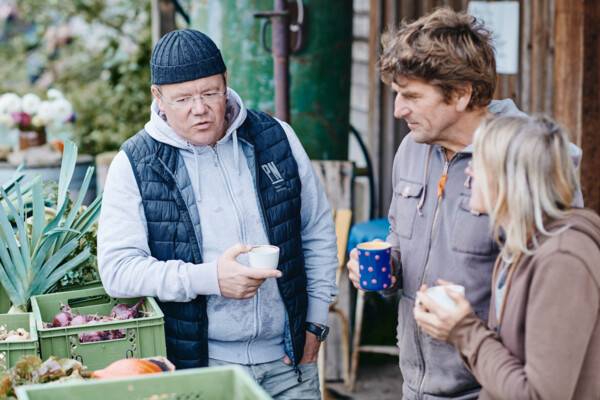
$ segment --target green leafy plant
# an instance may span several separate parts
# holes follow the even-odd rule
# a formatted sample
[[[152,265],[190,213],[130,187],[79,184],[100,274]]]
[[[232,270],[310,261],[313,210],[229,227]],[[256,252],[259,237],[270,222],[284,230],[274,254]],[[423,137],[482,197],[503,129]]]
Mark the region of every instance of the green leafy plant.
[[[31,195],[31,206],[27,208],[20,181],[16,179],[11,191],[16,197],[13,201],[4,188],[0,188],[3,206],[0,210],[0,250],[0,280],[12,303],[14,311],[26,311],[31,296],[47,293],[69,272],[89,260],[91,256],[89,241],[86,246],[81,246],[81,239],[93,226],[99,216],[102,193],[83,212],[79,211],[93,175],[94,167],[89,167],[81,185],[77,198],[70,205],[68,189],[76,165],[77,155],[77,147],[69,140],[65,145],[58,184],[56,214],[48,220],[42,180],[38,177],[34,178],[30,189],[25,188]],[[31,214],[31,229],[27,229],[27,222]],[[13,223],[8,219],[12,215]],[[6,213],[5,206],[10,212]]]

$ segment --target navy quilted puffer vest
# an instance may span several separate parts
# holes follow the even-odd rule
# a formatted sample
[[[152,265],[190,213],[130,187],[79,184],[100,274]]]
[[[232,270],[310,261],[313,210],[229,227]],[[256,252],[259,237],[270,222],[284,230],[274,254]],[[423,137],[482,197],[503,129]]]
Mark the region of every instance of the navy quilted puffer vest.
[[[278,285],[288,316],[285,341],[286,350],[296,366],[302,357],[305,340],[305,325],[308,302],[301,235],[300,199],[301,185],[298,168],[285,133],[277,121],[263,113],[248,109],[248,116],[237,132],[239,139],[248,143],[254,147],[255,158],[254,172],[262,212],[270,243],[280,247],[279,268],[284,275],[278,279]],[[122,145],[130,161],[138,184],[148,225],[149,245],[153,257],[159,260],[179,259],[186,262],[202,263],[200,230],[195,231],[185,199],[177,182],[190,182],[178,149],[156,141],[143,130]],[[165,316],[165,327],[168,357],[179,369],[206,366],[208,362],[208,321],[205,296],[200,296],[188,303],[158,302]],[[185,174],[185,179],[178,179],[180,174]]]

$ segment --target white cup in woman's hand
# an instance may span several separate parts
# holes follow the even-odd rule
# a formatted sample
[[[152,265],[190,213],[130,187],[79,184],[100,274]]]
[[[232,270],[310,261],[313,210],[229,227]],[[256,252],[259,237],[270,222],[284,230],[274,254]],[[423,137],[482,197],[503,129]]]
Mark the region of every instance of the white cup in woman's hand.
[[[453,285],[445,285],[433,286],[426,289],[424,293],[432,300],[439,305],[447,309],[452,309],[456,308],[456,304],[454,300],[447,295],[446,290],[447,289],[453,290],[460,293],[464,296],[465,294],[465,290],[464,286],[452,284]],[[417,305],[421,307],[421,304],[417,299]]]

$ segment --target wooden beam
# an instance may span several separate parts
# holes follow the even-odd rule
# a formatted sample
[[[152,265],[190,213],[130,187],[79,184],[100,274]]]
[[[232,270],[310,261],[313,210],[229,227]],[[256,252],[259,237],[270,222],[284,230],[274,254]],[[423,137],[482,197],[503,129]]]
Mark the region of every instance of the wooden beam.
[[[553,115],[556,120],[566,126],[570,133],[572,141],[581,147],[581,134],[580,130],[581,108],[583,51],[583,19],[584,15],[583,0],[556,0],[555,48],[554,83],[555,101],[553,107]]]
[[[586,206],[600,213],[600,179],[598,179],[598,171],[600,171],[600,136],[597,131],[600,126],[600,51],[598,51],[600,43],[600,3],[596,0],[584,0],[584,17],[582,37],[583,41],[582,74],[582,91],[580,133],[580,141],[583,152],[583,157],[581,169],[581,183],[584,190],[584,201]]]
[[[154,44],[163,36],[167,33],[175,30],[175,7],[172,1],[166,0],[152,0],[152,38]]]
[[[548,41],[547,39],[548,35],[546,23],[544,17],[544,13],[546,9],[546,5],[544,0],[533,0],[532,18],[531,22],[532,26],[532,50],[530,78],[531,82],[531,113],[540,113],[544,111],[543,106],[545,94],[546,54]]]
[[[531,111],[531,92],[532,88],[531,77],[532,37],[532,30],[531,26],[532,16],[532,7],[530,1],[525,1],[520,3],[521,8],[520,13],[520,38],[519,42],[520,48],[520,72],[518,76],[520,91],[520,102],[516,104],[520,106],[521,110],[529,114]]]
[[[380,151],[381,147],[380,137],[381,105],[380,99],[382,86],[377,65],[380,57],[380,36],[382,31],[387,27],[382,25],[382,17],[383,9],[382,0],[370,0],[369,29],[369,36],[368,40],[369,48],[369,59],[368,63],[369,79],[369,85],[368,89],[369,93],[368,124],[369,134],[368,132],[369,143],[368,147],[372,149],[371,154],[374,166],[381,165]],[[380,170],[375,166],[373,173],[376,187],[378,187],[381,180]],[[375,204],[376,216],[381,212],[378,210],[379,200],[375,198]]]
[[[556,0],[556,23],[555,36],[556,50],[554,78],[554,89],[555,93],[553,109],[554,118],[567,127],[572,141],[583,149],[583,157],[580,169],[580,180],[585,206],[600,212],[600,181],[597,177],[597,173],[600,169],[600,142],[597,130],[600,120],[600,54],[598,50],[599,42],[600,4],[595,0]]]

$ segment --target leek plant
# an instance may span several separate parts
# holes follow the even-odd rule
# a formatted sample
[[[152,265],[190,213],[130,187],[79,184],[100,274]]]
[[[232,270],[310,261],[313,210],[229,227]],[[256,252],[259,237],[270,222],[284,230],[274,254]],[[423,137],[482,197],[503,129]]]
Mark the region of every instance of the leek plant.
[[[0,282],[7,293],[13,305],[10,312],[27,312],[31,296],[47,293],[69,272],[90,258],[89,244],[83,247],[79,246],[83,236],[93,225],[99,217],[102,193],[83,212],[79,211],[93,175],[94,167],[88,168],[77,197],[69,208],[68,188],[77,162],[77,147],[72,141],[65,144],[59,178],[55,216],[47,221],[43,184],[41,179],[38,175],[27,185],[21,185],[21,179],[14,177],[9,184],[0,188],[1,201],[0,214]],[[31,229],[26,226],[31,216]],[[11,195],[7,194],[6,187],[10,187]],[[71,254],[77,250],[79,254]]]

